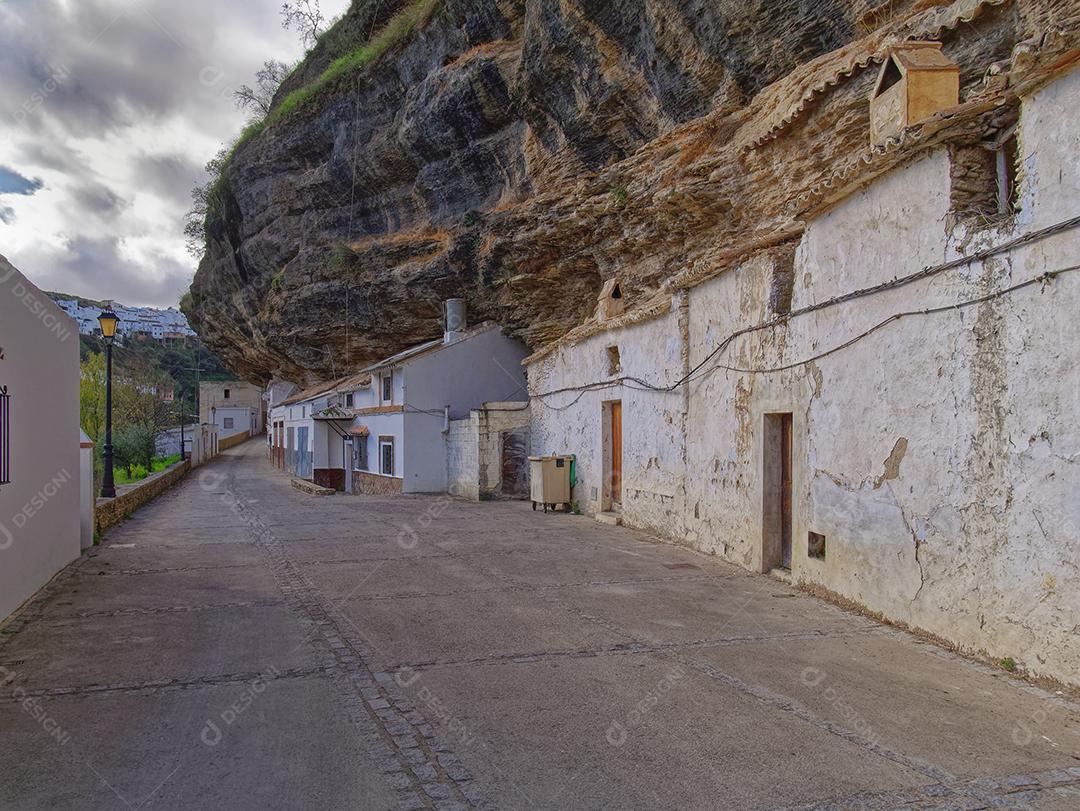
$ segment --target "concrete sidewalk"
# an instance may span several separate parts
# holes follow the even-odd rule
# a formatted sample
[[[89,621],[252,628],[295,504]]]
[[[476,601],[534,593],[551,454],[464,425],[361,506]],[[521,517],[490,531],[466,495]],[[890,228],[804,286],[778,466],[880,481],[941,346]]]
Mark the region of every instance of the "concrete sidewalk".
[[[224,455],[119,527],[0,632],[0,809],[170,808],[289,809],[300,808],[936,808],[1080,809],[1080,708],[1060,697],[713,559],[573,515],[533,513],[527,503],[465,503],[438,497],[314,497],[296,490],[262,458],[262,445],[250,442]]]

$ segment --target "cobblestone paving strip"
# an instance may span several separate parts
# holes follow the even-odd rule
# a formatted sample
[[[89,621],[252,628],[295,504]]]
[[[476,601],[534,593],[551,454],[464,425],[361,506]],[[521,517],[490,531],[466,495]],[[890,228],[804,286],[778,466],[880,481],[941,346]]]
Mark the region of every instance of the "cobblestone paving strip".
[[[433,808],[445,811],[455,808],[490,808],[471,776],[452,751],[437,738],[435,731],[399,688],[390,673],[379,669],[360,631],[332,603],[323,601],[319,592],[287,553],[287,544],[275,538],[260,516],[248,505],[237,489],[235,471],[224,476],[223,486],[232,511],[243,519],[256,546],[266,555],[269,567],[287,602],[305,630],[306,641],[311,643],[319,660],[332,674],[332,681],[344,698],[348,716],[371,744],[381,744],[386,754],[380,771],[399,794],[403,808]]]

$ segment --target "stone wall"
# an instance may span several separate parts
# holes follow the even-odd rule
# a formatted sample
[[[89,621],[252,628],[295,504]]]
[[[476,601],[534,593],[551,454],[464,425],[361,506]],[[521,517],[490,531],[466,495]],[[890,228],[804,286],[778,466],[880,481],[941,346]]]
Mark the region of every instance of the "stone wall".
[[[514,497],[525,498],[528,493],[528,472],[527,455],[530,444],[529,411],[528,404],[520,402],[490,402],[484,404],[484,408],[472,411],[469,417],[451,421],[447,436],[448,490],[452,495],[475,501],[485,498]],[[504,487],[504,475],[512,473],[513,464],[504,465],[507,455],[517,458],[519,471],[518,487],[514,488],[507,483]]]
[[[116,487],[117,497],[112,499],[100,498],[96,501],[95,517],[95,530],[99,536],[107,529],[123,520],[140,507],[152,500],[179,481],[189,470],[188,460],[175,463],[159,473],[150,474],[146,479],[134,484]]]
[[[451,421],[446,441],[448,470],[447,477],[448,492],[456,496],[474,501],[480,499],[479,478],[478,437],[478,411],[472,411],[469,417]]]
[[[760,572],[772,567],[769,460],[776,454],[768,427],[781,415],[791,415],[791,575],[797,582],[846,598],[888,618],[948,640],[967,652],[1015,660],[1032,673],[1080,684],[1080,643],[1071,631],[1080,612],[1080,594],[1064,585],[1076,580],[1080,511],[1080,428],[1072,417],[1080,406],[1080,272],[1040,278],[1075,264],[1080,232],[1070,228],[895,288],[878,290],[726,340],[739,330],[777,318],[776,281],[791,279],[791,312],[1013,240],[1080,215],[1080,72],[1075,72],[1026,99],[1020,113],[1019,211],[991,222],[966,221],[951,208],[949,151],[943,147],[885,176],[810,221],[792,259],[789,249],[763,251],[699,285],[677,292],[658,317],[595,335],[540,357],[529,366],[531,394],[608,381],[603,388],[533,399],[533,453],[575,453],[579,459],[576,498],[589,513],[602,509],[610,482],[605,402],[623,403],[623,521]],[[667,387],[695,369],[691,382],[669,391],[619,383],[622,376]],[[619,346],[619,373],[609,369],[610,346]],[[998,297],[980,298],[1032,280],[1037,282]]]
[[[364,471],[353,471],[353,493],[359,495],[388,495],[401,493],[403,489],[403,482],[401,478],[379,475]]]
[[[243,432],[219,440],[218,445],[218,451],[222,452],[228,449],[236,446],[250,439],[252,435],[248,432]]]

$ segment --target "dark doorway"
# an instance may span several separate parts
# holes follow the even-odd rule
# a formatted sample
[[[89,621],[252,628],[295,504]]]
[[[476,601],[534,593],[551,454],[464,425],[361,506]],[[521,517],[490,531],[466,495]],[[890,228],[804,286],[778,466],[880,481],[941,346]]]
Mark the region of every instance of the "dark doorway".
[[[765,414],[764,423],[763,450],[763,544],[762,568],[765,572],[775,567],[791,568],[793,522],[792,446],[793,438],[792,413]]]
[[[529,485],[528,480],[529,470],[528,453],[529,435],[527,427],[502,432],[501,481],[501,491],[503,495],[512,497],[525,498],[529,493]]]

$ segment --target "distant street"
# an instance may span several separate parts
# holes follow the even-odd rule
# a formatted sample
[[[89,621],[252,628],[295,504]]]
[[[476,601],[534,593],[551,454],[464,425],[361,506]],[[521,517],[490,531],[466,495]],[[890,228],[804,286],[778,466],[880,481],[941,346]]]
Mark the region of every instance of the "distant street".
[[[527,502],[468,503],[441,497],[311,496],[298,491],[264,459],[264,444],[255,440],[230,451],[118,527],[0,633],[0,808],[7,809],[601,809],[881,809],[1080,808],[1080,706],[810,597],[782,583],[587,517],[533,512]]]

